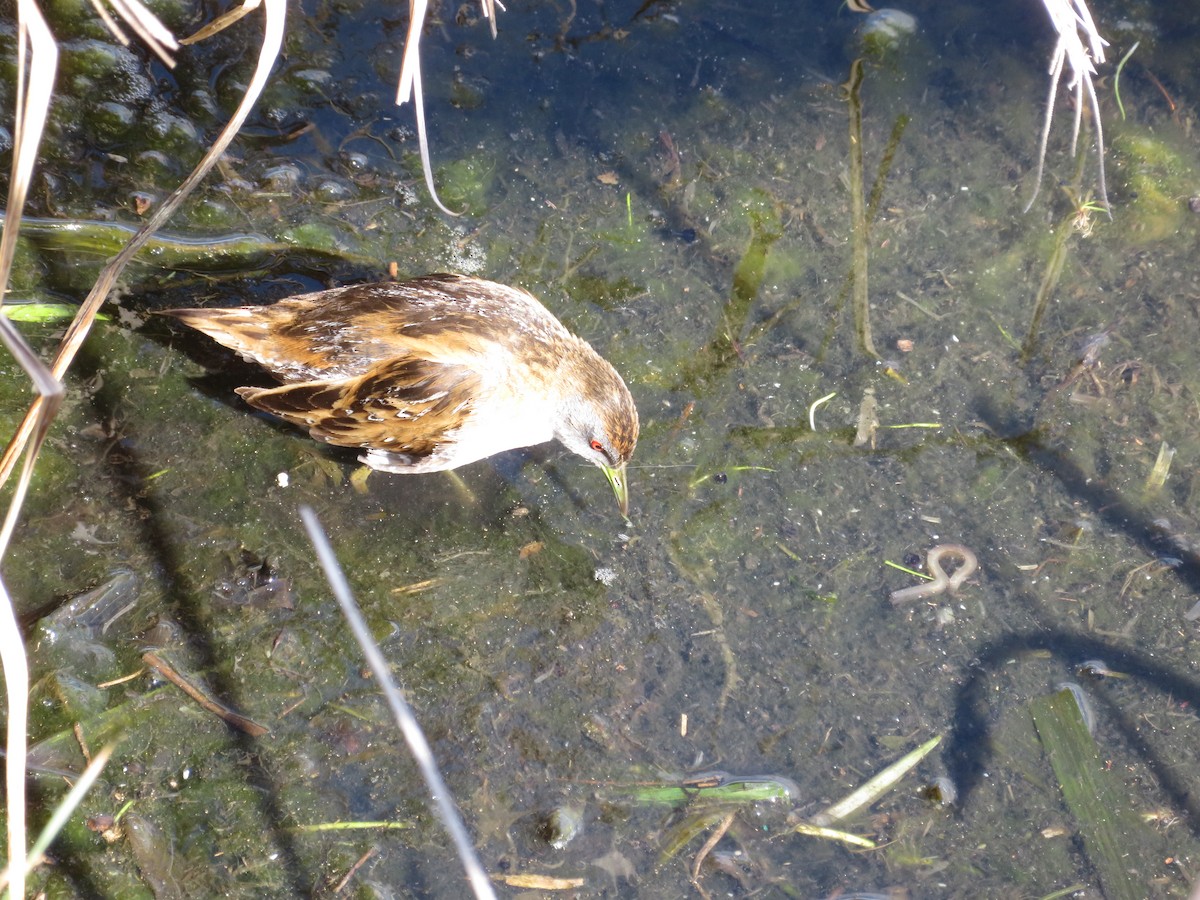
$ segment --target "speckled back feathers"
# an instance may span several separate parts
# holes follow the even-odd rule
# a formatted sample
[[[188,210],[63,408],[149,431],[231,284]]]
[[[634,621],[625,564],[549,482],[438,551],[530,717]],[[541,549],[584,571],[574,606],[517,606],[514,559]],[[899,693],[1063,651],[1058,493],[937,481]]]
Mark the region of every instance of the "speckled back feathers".
[[[370,451],[363,460],[376,467],[399,472],[420,472],[451,468],[500,451],[559,437],[572,449],[592,459],[585,430],[598,420],[615,465],[623,465],[635,448],[639,425],[635,405],[621,377],[588,344],[573,335],[531,295],[519,289],[466,276],[432,275],[405,282],[357,285],[288,298],[270,306],[166,311],[270,371],[284,384],[275,388],[241,388],[237,392],[251,405],[307,429],[315,439]]]

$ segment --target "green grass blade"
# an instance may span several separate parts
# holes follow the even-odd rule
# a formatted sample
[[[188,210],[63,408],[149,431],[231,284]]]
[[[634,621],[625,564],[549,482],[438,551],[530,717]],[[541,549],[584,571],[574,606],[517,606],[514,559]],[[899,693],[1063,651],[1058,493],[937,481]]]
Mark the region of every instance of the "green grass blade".
[[[1103,761],[1094,740],[1088,731],[1076,700],[1070,691],[1064,690],[1032,701],[1030,708],[1034,723],[1068,807],[1074,817],[1088,857],[1099,876],[1104,896],[1110,900],[1138,900],[1147,896],[1148,884],[1138,885],[1130,870],[1142,861],[1129,857],[1129,831],[1138,827],[1127,813],[1127,806],[1117,794],[1111,777],[1103,769]]]

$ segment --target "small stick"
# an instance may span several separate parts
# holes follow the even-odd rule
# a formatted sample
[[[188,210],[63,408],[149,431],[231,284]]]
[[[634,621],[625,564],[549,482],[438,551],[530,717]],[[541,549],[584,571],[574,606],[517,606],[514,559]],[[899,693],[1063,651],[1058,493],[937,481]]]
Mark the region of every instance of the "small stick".
[[[178,673],[172,667],[153,652],[148,651],[142,655],[143,661],[180,689],[202,707],[220,717],[230,725],[254,737],[258,737],[269,733],[269,729],[238,713],[208,696]]]
[[[1176,104],[1159,79],[1151,72],[1147,69],[1145,73],[1147,76],[1158,89],[1163,96],[1169,106],[1172,116],[1176,111]]]
[[[693,884],[699,887],[699,875],[702,864],[712,850],[723,837],[728,830],[735,818],[735,812],[729,812],[720,822],[698,852],[694,860],[691,873],[691,879]]]
[[[378,848],[372,847],[363,854],[352,866],[334,888],[334,894],[337,894],[347,887],[350,881],[357,872],[373,856],[377,854]]]
[[[73,732],[82,753],[87,763],[90,765],[92,761],[92,756],[89,748],[83,733],[81,724],[77,722],[73,725]]]

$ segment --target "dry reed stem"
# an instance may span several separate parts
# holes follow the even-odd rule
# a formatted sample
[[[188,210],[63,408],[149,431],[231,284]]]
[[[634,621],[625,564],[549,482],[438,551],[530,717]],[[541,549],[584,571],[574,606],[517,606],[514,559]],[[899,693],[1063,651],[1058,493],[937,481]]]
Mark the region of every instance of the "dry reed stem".
[[[1069,64],[1072,73],[1066,87],[1076,95],[1070,155],[1075,156],[1085,98],[1091,109],[1095,125],[1098,157],[1098,177],[1100,201],[1109,210],[1104,159],[1105,154],[1101,116],[1092,76],[1096,73],[1095,64],[1104,62],[1104,47],[1108,43],[1099,35],[1085,0],[1042,0],[1058,38],[1049,66],[1050,84],[1045,118],[1039,144],[1035,189],[1023,212],[1028,212],[1039,194],[1058,87],[1063,74],[1064,66]]]
[[[14,113],[14,151],[7,203],[8,213],[0,240],[0,304],[9,279],[15,251],[20,212],[24,205],[51,98],[58,57],[57,46],[42,15],[32,0],[18,0],[17,98]],[[3,667],[7,705],[6,774],[7,855],[11,897],[24,897],[26,873],[25,771],[26,767],[29,675],[27,656],[12,600],[4,583],[0,579],[0,663]],[[7,318],[0,315],[0,338],[31,377],[39,394],[39,402],[51,416],[61,400],[62,389]],[[49,421],[41,415],[31,422],[30,434],[36,434],[3,527],[3,542],[6,546],[30,481],[33,461]]]
[[[420,38],[428,8],[428,0],[410,0],[410,20],[398,83],[396,102],[398,106],[413,100],[417,128],[419,151],[425,183],[434,204],[445,214],[456,217],[462,214],[451,211],[444,205],[437,193],[434,181],[425,121],[419,49]],[[495,0],[480,0],[483,16],[489,19],[492,37],[496,37],[497,31],[495,14],[497,6],[504,10],[503,4]]]
[[[0,315],[0,339],[30,376],[38,393],[0,460],[0,484],[6,483],[23,451],[26,459],[0,534],[0,560],[8,544],[30,482],[36,457],[62,399],[61,380],[74,358],[120,271],[206,174],[236,134],[262,90],[281,47],[285,14],[285,0],[265,0],[265,27],[258,68],[234,117],[193,173],[105,268],[77,313],[59,349],[51,370],[27,346],[22,336],[7,318]],[[0,303],[8,283],[20,220],[53,91],[58,51],[53,37],[34,0],[18,0],[18,86],[14,123],[14,151],[4,227],[0,237]],[[0,663],[3,667],[8,708],[6,743],[6,800],[9,896],[24,897],[26,877],[25,777],[27,744],[28,662],[10,594],[0,578]],[[149,35],[157,53],[175,42],[163,39],[164,27],[134,0],[122,0],[115,7],[137,33]]]
[[[120,273],[132,258],[175,211],[185,198],[208,173],[236,135],[265,86],[282,44],[286,10],[285,0],[262,0],[265,20],[263,39],[256,68],[241,103],[228,123],[201,161],[175,192],[168,197],[119,253],[105,267],[65,334],[51,368],[56,378],[61,378],[65,374],[86,337],[100,308]],[[40,398],[32,404],[0,459],[0,485],[11,475],[17,457],[29,439],[41,407]],[[258,0],[248,0],[247,5],[257,5]]]
[[[137,0],[108,0],[121,19],[137,36],[168,68],[174,68],[175,62],[172,54],[179,49],[179,43],[172,32],[149,10]],[[91,0],[94,9],[113,35],[124,45],[128,46],[130,41],[118,24],[108,13],[101,0]]]
[[[475,897],[481,900],[495,899],[495,893],[475,850],[452,795],[443,779],[432,750],[412,709],[392,678],[391,670],[358,607],[342,568],[314,510],[307,506],[301,506],[299,512],[308,536],[327,580],[356,641],[359,645],[429,790],[434,811],[453,841]]]

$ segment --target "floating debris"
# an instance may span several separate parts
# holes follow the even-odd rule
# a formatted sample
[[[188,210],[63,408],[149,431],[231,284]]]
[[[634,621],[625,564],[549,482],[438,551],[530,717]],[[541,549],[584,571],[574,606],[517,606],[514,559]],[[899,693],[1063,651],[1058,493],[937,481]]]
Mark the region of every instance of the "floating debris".
[[[539,836],[554,849],[559,850],[563,849],[583,831],[585,807],[583,803],[565,803],[559,805],[546,816],[538,830]]]
[[[807,824],[826,827],[875,802],[897,783],[941,742],[941,736],[935,736],[877,774],[852,793],[808,820]]]
[[[611,586],[617,580],[617,574],[615,570],[609,567],[599,567],[595,569],[593,574],[594,580],[606,586]]]
[[[858,447],[870,445],[873,450],[875,446],[875,437],[879,424],[877,416],[878,404],[873,387],[866,387],[860,404],[859,415],[855,437],[851,445]]]
[[[1128,677],[1126,674],[1112,669],[1102,660],[1098,659],[1091,659],[1083,662],[1076,667],[1076,672],[1080,675],[1098,679],[1103,678],[1124,678]]]
[[[1164,440],[1161,444],[1155,463],[1145,481],[1144,492],[1148,494],[1154,493],[1160,490],[1166,482],[1175,453],[1175,449],[1170,447]]]
[[[958,797],[956,785],[953,781],[943,776],[934,779],[922,789],[922,795],[929,801],[939,807],[948,808],[956,805]]]

